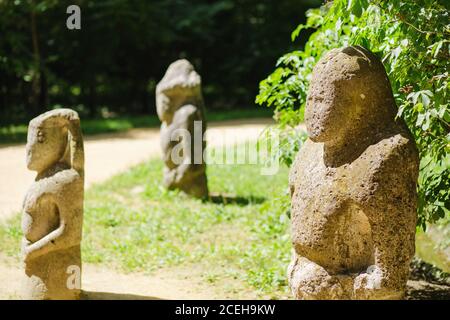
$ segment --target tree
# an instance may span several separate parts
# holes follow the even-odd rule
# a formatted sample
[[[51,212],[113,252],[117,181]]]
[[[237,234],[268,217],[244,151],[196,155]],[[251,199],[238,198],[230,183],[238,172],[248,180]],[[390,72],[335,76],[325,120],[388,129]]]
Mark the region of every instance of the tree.
[[[289,39],[278,36],[291,31],[308,7],[319,5],[320,0],[305,0],[300,3],[296,0],[220,0],[212,2],[208,0],[107,0],[0,0],[0,121],[6,123],[29,120],[35,113],[58,106],[75,108],[83,118],[100,116],[105,109],[110,114],[146,114],[155,113],[154,98],[155,85],[162,77],[168,65],[176,59],[187,58],[193,63],[203,78],[205,100],[208,108],[224,108],[243,107],[253,103],[258,81],[271,70],[273,60],[287,50],[295,48]],[[66,26],[67,6],[77,4],[81,10],[81,30],[69,30]]]
[[[448,107],[449,91],[448,81],[450,62],[450,42],[449,5],[448,1],[416,0],[373,0],[336,0],[325,4],[320,8],[308,10],[306,24],[301,24],[292,32],[292,40],[297,39],[303,30],[312,28],[317,30],[309,37],[304,49],[286,54],[278,60],[277,69],[266,79],[261,82],[257,103],[273,107],[280,127],[286,132],[285,140],[292,138],[293,129],[301,119],[301,114],[305,104],[310,75],[313,67],[323,54],[333,48],[348,45],[362,45],[379,56],[386,67],[398,107],[398,115],[404,119],[413,135],[419,150],[421,160],[418,187],[419,202],[418,211],[418,225],[425,229],[427,221],[432,223],[449,215],[450,208],[450,112]],[[289,141],[281,144],[282,159],[289,165],[295,152]]]

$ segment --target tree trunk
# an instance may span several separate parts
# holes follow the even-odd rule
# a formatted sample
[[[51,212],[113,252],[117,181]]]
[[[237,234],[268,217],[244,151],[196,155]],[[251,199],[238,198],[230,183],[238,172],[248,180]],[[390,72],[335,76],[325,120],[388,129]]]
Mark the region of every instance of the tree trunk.
[[[144,84],[141,89],[141,107],[140,114],[150,114],[149,105],[150,100],[149,95],[147,91],[147,88]],[[146,83],[143,79],[142,83]]]
[[[93,118],[97,116],[96,103],[96,89],[95,80],[91,81],[90,80],[89,87],[88,104],[89,114],[91,118]]]

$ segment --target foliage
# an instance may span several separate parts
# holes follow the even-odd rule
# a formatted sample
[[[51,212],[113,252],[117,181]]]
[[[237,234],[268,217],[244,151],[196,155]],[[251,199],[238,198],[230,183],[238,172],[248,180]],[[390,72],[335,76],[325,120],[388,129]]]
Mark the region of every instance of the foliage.
[[[156,84],[162,77],[167,66],[176,59],[188,57],[203,77],[203,87],[207,108],[235,108],[249,105],[257,91],[256,83],[270,71],[273,59],[293,47],[289,40],[278,35],[290,31],[308,7],[317,5],[319,0],[304,1],[300,4],[295,0],[221,0],[212,2],[207,0],[41,0],[0,0],[0,123],[9,124],[23,121],[54,106],[62,106],[74,108],[85,116],[93,117],[100,116],[104,108],[121,115],[138,114],[155,114],[154,93]],[[81,7],[81,30],[70,30],[66,29],[67,7],[73,3]]]
[[[450,45],[449,2],[429,0],[393,0],[389,1],[377,0],[336,0],[327,3],[319,8],[307,11],[307,24],[300,24],[292,34],[292,40],[296,40],[304,29],[317,29],[309,38],[304,49],[285,54],[278,60],[276,70],[260,83],[260,92],[256,99],[257,103],[273,107],[280,126],[287,131],[299,123],[299,117],[304,107],[312,69],[323,54],[333,48],[350,45],[362,45],[378,55],[385,65],[391,83],[398,107],[398,115],[404,119],[413,135],[420,153],[420,174],[418,183],[419,203],[419,216],[418,225],[425,229],[426,222],[433,223],[450,213],[450,112],[448,107],[449,91],[449,49]],[[289,160],[292,151],[281,150]]]

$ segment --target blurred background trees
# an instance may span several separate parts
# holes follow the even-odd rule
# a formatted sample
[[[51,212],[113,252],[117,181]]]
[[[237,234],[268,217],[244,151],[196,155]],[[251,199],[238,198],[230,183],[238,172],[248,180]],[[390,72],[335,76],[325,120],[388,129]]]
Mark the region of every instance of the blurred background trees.
[[[222,0],[216,1],[198,0],[19,0],[0,0],[0,124],[7,124],[26,121],[37,114],[54,106],[75,108],[84,117],[97,117],[112,113],[121,115],[154,113],[154,89],[169,64],[179,58],[186,58],[192,61],[203,78],[205,99],[209,108],[250,108],[257,92],[259,80],[269,73],[279,55],[294,48],[287,35],[303,19],[306,9],[320,5],[320,0],[297,1],[293,0]],[[71,3],[81,7],[81,30],[67,30],[66,25],[66,9]]]

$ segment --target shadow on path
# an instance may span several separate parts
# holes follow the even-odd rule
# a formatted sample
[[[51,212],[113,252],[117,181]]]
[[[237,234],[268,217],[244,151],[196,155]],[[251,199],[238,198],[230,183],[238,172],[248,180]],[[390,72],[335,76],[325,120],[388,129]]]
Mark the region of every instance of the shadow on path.
[[[203,201],[208,202],[209,202],[217,204],[230,205],[246,206],[250,204],[260,204],[264,202],[265,202],[266,198],[262,197],[258,197],[254,196],[244,197],[232,195],[220,194],[211,193],[208,198]]]
[[[119,293],[102,292],[94,291],[86,291],[82,290],[81,300],[164,300],[164,299],[156,297],[148,296],[142,296],[133,294]]]
[[[413,281],[415,282],[409,281],[408,285],[406,297],[407,300],[450,300],[450,286],[446,285],[440,285],[428,283],[424,281]]]

